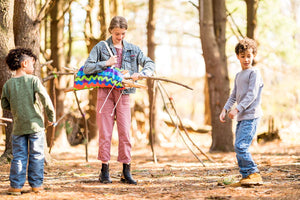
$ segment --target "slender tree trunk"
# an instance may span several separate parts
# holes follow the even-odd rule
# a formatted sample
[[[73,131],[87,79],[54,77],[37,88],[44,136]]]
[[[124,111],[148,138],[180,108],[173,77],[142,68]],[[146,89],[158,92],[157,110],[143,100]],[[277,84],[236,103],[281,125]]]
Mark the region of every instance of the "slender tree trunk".
[[[68,27],[68,50],[67,59],[66,64],[67,62],[68,67],[72,67],[70,65],[72,54],[72,47],[73,41],[72,34],[73,26],[72,19],[72,15],[71,8],[68,13],[69,14]]]
[[[203,54],[206,66],[206,75],[208,79],[208,83],[212,128],[212,144],[210,150],[213,151],[233,151],[233,137],[231,127],[231,121],[226,122],[224,125],[219,122],[219,115],[229,95],[229,81],[227,71],[226,59],[225,50],[224,52],[225,42],[225,29],[223,23],[227,21],[224,20],[225,12],[225,0],[214,1],[208,0],[199,0],[199,8],[201,44],[202,44]]]
[[[51,19],[51,28],[50,32],[51,44],[51,60],[53,60],[52,65],[56,71],[64,72],[65,61],[64,48],[63,32],[64,28],[64,17],[63,13],[64,7],[66,2],[62,0],[56,0],[52,8],[50,13]],[[56,112],[56,118],[59,119],[64,113],[64,96],[65,98],[64,92],[59,88],[64,88],[65,84],[64,77],[60,76],[48,82],[50,83],[50,96],[55,106]],[[51,136],[54,132],[55,127],[50,126],[52,127],[48,127],[47,133],[47,140],[49,146],[51,142]],[[57,129],[58,135],[59,135],[62,129]],[[56,126],[59,127],[61,126]]]
[[[2,89],[5,82],[13,75],[6,64],[5,59],[10,49],[13,49],[15,46],[14,42],[13,27],[13,19],[14,1],[8,0],[1,0],[0,3],[0,59],[0,94],[2,94]],[[7,126],[5,129],[6,140],[5,141],[5,148],[4,152],[1,156],[0,162],[5,162],[9,161],[12,157],[12,150],[11,137],[12,127],[13,123],[6,122]],[[11,112],[7,111],[3,111],[3,117],[9,118],[13,118]]]
[[[247,7],[247,37],[254,39],[255,39],[255,31],[257,24],[257,16],[258,0],[245,0]]]
[[[107,32],[110,21],[110,13],[109,0],[100,0],[100,16],[100,20],[101,28],[100,26],[101,33],[100,40],[103,40],[107,38],[109,33]]]
[[[149,105],[149,124],[150,128],[149,129],[149,140],[151,144],[155,144],[158,143],[157,130],[157,110],[156,106],[157,88],[154,81],[149,79],[150,80],[147,80],[148,91]],[[147,38],[148,56],[153,60],[155,60],[155,44],[154,40],[155,26],[156,20],[155,22],[156,1],[157,0],[149,0],[149,13],[147,27]]]
[[[111,1],[112,5],[111,14],[114,16],[123,16],[124,10],[123,4],[124,6],[123,0],[112,0],[112,3]]]

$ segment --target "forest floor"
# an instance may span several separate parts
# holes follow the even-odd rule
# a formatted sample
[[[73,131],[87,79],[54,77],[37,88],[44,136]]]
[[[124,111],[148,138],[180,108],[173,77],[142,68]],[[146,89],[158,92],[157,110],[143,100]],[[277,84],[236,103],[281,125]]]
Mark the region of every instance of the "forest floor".
[[[75,147],[54,147],[51,154],[54,161],[49,165],[45,166],[44,191],[37,194],[30,192],[30,187],[27,181],[23,188],[21,196],[13,196],[7,195],[7,190],[9,186],[9,164],[0,166],[0,199],[81,199],[124,199],[128,200],[135,199],[230,199],[244,200],[259,199],[278,199],[295,200],[300,199],[300,143],[297,142],[289,143],[281,141],[274,141],[268,143],[252,145],[251,150],[254,158],[257,163],[264,181],[263,186],[245,187],[230,187],[223,183],[238,181],[240,177],[236,162],[235,153],[213,153],[208,155],[214,159],[215,163],[209,162],[203,155],[198,154],[204,161],[206,168],[183,146],[178,144],[155,148],[158,161],[156,165],[152,160],[152,153],[150,147],[138,147],[138,145],[134,145],[132,151],[132,172],[134,179],[138,180],[138,185],[130,185],[120,183],[121,165],[116,161],[117,151],[117,146],[112,146],[112,160],[110,164],[110,171],[113,182],[112,184],[102,184],[98,182],[98,178],[100,170],[100,162],[96,160],[97,148],[97,142],[90,143],[89,148],[89,162],[85,162],[85,149],[83,145]],[[200,148],[208,153],[211,138],[210,134],[203,134],[199,136]],[[0,154],[4,149],[4,145],[2,141],[0,144]]]

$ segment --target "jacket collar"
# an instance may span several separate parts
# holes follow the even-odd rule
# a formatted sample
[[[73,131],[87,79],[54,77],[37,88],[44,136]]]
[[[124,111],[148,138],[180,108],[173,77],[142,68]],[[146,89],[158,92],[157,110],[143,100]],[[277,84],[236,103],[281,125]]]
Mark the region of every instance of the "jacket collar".
[[[132,48],[132,47],[129,43],[124,40],[122,41],[123,45],[123,50],[127,51],[125,50],[131,50]],[[112,36],[111,36],[106,40],[108,44],[111,49],[115,49],[114,48],[112,40]]]

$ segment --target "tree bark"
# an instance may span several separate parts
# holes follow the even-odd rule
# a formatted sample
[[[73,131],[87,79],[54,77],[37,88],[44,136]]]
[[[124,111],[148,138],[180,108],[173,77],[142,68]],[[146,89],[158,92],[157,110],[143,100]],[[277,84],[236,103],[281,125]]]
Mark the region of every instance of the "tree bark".
[[[14,42],[13,27],[13,19],[14,1],[8,0],[1,0],[0,3],[0,59],[0,94],[2,94],[2,89],[5,82],[13,75],[6,64],[5,59],[10,49],[13,49],[15,46]],[[4,152],[1,156],[1,161],[7,162],[8,160],[12,158],[12,152],[11,135],[13,123],[9,122],[6,122],[7,126],[5,128],[5,133],[6,137],[5,144],[5,148]],[[3,111],[3,117],[9,118],[13,118],[11,112],[7,111]]]
[[[36,4],[34,0],[17,0],[14,6],[14,26],[13,24],[15,42],[16,46],[28,48],[32,49],[35,54],[39,57],[40,51],[40,22],[37,18],[36,8]],[[35,64],[35,75],[41,79],[41,69],[40,64],[38,59]],[[47,146],[45,146],[45,163],[49,163],[51,159]]]
[[[57,71],[64,72],[65,61],[64,50],[64,42],[63,38],[64,32],[63,33],[64,25],[64,7],[66,2],[62,0],[56,0],[50,12],[51,22],[50,39],[51,37],[51,60],[53,60],[52,67]],[[60,76],[50,81],[50,96],[55,106],[56,112],[56,118],[59,119],[64,113],[64,96],[65,98],[64,92],[59,88],[64,88],[65,84],[64,77]],[[51,136],[54,132],[55,127],[49,126],[47,130],[47,140],[49,146],[51,142]],[[60,129],[57,129],[58,135],[60,134]],[[56,85],[55,83],[56,80]]]
[[[40,52],[40,38],[39,31],[40,23],[36,21],[37,14],[36,13],[36,5],[35,0],[15,0],[16,2],[14,5],[14,13],[13,25],[15,40],[15,45],[19,47],[23,47],[32,49],[34,53],[38,56]],[[35,70],[34,74],[41,78],[41,68],[38,59],[35,64]]]
[[[114,16],[123,16],[124,10],[123,4],[124,6],[123,0],[112,0],[112,3],[111,1],[112,5],[111,14]]]
[[[255,31],[257,24],[257,16],[258,0],[245,0],[247,7],[247,37],[254,39],[255,39]]]
[[[153,80],[149,80],[147,79],[148,92],[149,106],[149,127],[150,125],[149,132],[149,139],[150,143],[154,145],[158,143],[157,130],[157,111],[156,102],[157,92],[157,88],[154,81]],[[150,57],[154,62],[155,58],[155,38],[154,40],[155,27],[156,19],[155,21],[156,4],[156,0],[149,0],[149,13],[147,27],[147,37],[148,57]]]
[[[221,151],[225,152],[229,151],[233,151],[233,136],[231,128],[231,121],[227,121],[224,125],[219,122],[219,115],[229,95],[229,81],[227,71],[225,48],[225,27],[226,17],[224,17],[226,13],[225,6],[225,0],[214,1],[208,0],[199,0],[199,7],[200,29],[201,41],[206,68],[206,75],[208,79],[208,86],[211,115],[212,133],[212,143],[210,151]]]

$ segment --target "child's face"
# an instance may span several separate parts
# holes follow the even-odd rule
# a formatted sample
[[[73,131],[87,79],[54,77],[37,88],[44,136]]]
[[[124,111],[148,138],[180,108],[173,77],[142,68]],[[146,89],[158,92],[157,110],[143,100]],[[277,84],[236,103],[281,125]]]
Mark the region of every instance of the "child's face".
[[[252,67],[252,63],[254,58],[255,58],[255,55],[253,53],[253,49],[249,49],[244,52],[239,53],[237,56],[238,60],[239,59],[241,66],[243,70],[246,69],[248,69]]]
[[[30,57],[26,59],[22,62],[22,65],[23,69],[26,73],[27,74],[33,74],[34,70],[34,65],[35,61],[34,58]]]
[[[122,40],[125,38],[127,30],[123,28],[114,28],[111,30],[112,40],[114,45],[118,44],[122,44]]]

